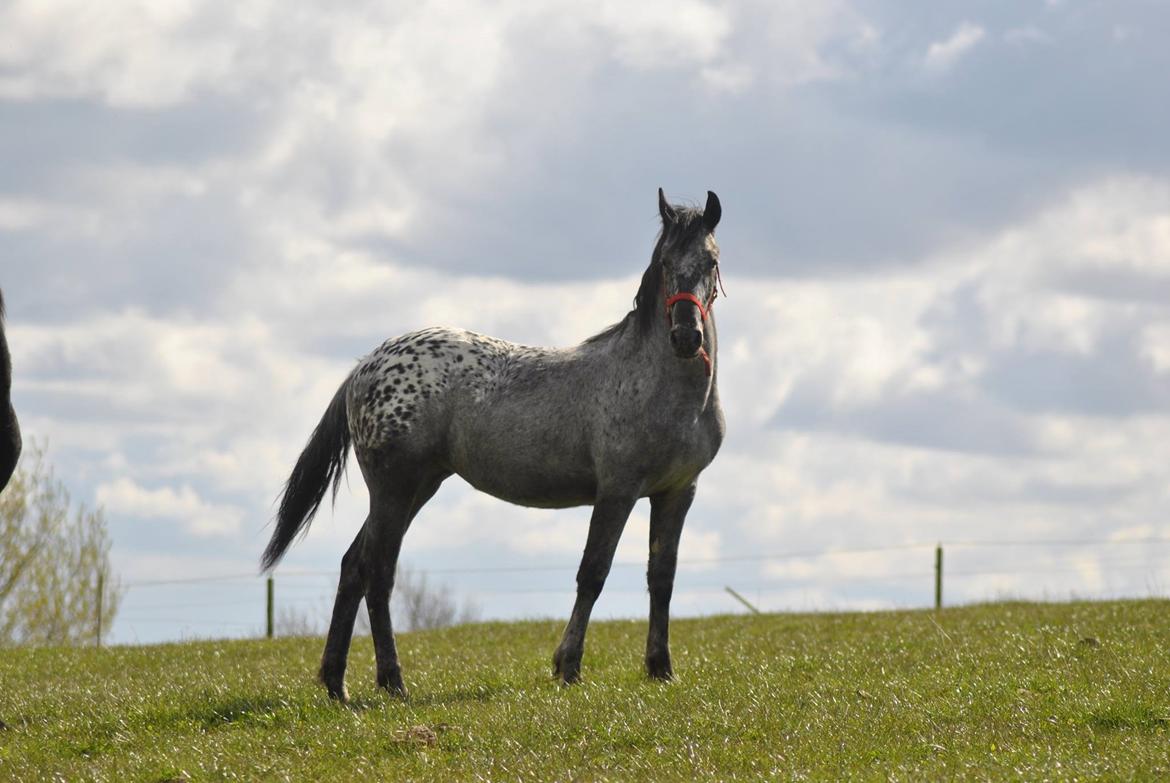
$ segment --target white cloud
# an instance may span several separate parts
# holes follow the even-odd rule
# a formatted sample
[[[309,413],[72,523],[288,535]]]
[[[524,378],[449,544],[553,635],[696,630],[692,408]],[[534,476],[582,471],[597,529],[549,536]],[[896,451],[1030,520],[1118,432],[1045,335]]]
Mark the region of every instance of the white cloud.
[[[116,106],[157,106],[175,103],[201,87],[230,81],[228,74],[238,53],[237,43],[229,38],[198,35],[201,22],[196,4],[184,2],[114,2],[97,6],[75,0],[16,0],[0,9],[0,63],[6,66],[0,80],[0,96],[22,99],[44,96],[71,97],[97,93]]]
[[[965,21],[947,38],[930,44],[924,57],[924,66],[930,71],[941,72],[949,69],[983,40],[986,31],[980,26],[969,21]]]
[[[121,478],[98,486],[96,494],[97,502],[103,506],[109,515],[126,515],[155,523],[173,521],[181,521],[189,532],[197,536],[219,536],[238,532],[242,524],[243,516],[240,510],[233,507],[205,502],[192,487],[185,485],[177,488],[165,486],[154,489],[148,489],[127,478]]]
[[[716,304],[721,330],[721,385],[730,431],[724,450],[704,477],[685,541],[692,557],[723,555],[955,537],[1034,537],[1095,534],[1154,518],[1167,497],[1155,456],[1170,433],[1168,417],[1155,415],[1132,421],[1041,411],[1024,414],[1043,459],[942,451],[850,429],[850,410],[888,412],[901,394],[978,394],[980,378],[1001,352],[1023,347],[1088,355],[1118,323],[1138,323],[1152,372],[1161,367],[1160,336],[1170,325],[1170,315],[1157,304],[1067,291],[1066,272],[1100,264],[1159,280],[1170,243],[1162,222],[1170,206],[1170,189],[1156,180],[1108,179],[1074,191],[1061,203],[976,247],[954,252],[925,267],[882,276],[794,281],[740,277],[730,261],[724,273],[731,297]],[[462,325],[532,343],[570,345],[617,318],[626,308],[638,274],[597,284],[537,284],[402,268],[354,251],[337,254],[290,228],[290,251],[238,270],[207,318],[147,316],[133,311],[49,327],[14,325],[10,334],[26,394],[54,395],[97,412],[77,419],[89,434],[71,439],[72,415],[64,413],[30,419],[57,442],[103,444],[128,476],[99,482],[97,496],[113,513],[178,520],[196,534],[233,533],[258,552],[271,504],[299,449],[355,357],[392,334],[434,323]],[[453,542],[503,551],[507,561],[575,562],[584,540],[589,512],[521,510],[471,491],[454,478],[423,514],[407,540],[406,559],[450,551]],[[325,511],[292,562],[334,566],[364,515],[361,477],[354,469],[335,518]],[[797,387],[811,383],[842,427],[837,432],[776,428],[771,418]],[[638,510],[622,543],[621,559],[644,558],[646,519]],[[856,558],[833,563],[830,572],[855,577],[892,564]],[[917,429],[952,426],[945,408],[920,408]],[[316,346],[336,337],[355,347],[333,358]],[[156,442],[149,462],[135,456],[131,441]],[[944,315],[959,295],[981,310]],[[972,579],[971,591],[991,584]]]
[[[730,92],[739,92],[747,88],[753,82],[754,74],[750,68],[741,64],[732,64],[707,67],[701,71],[703,80],[715,90]]]
[[[48,222],[50,208],[45,205],[36,203],[26,199],[0,199],[0,231],[14,232],[28,230],[44,226]]]
[[[711,62],[720,52],[721,46],[731,30],[731,22],[725,9],[697,0],[680,1],[662,0],[632,4],[607,0],[598,5],[597,24],[616,42],[615,53],[620,60],[639,67],[678,67],[694,61],[701,63]]]
[[[784,85],[794,85],[824,80],[829,81],[849,76],[857,64],[866,62],[881,51],[882,35],[880,29],[856,9],[853,4],[837,0],[809,3],[798,0],[774,0],[764,3],[746,5],[753,15],[743,12],[740,26],[750,29],[758,26],[763,34],[766,47],[762,56],[767,64],[767,80]],[[765,14],[763,19],[753,18],[759,11]]]
[[[1170,428],[1159,395],[1170,370],[1170,187],[1161,176],[1114,175],[1090,160],[1036,198],[1043,210],[1007,209],[1007,228],[964,221],[1035,171],[965,124],[958,141],[915,119],[865,124],[887,94],[902,100],[887,60],[896,41],[909,46],[911,66],[943,74],[988,41],[984,27],[964,21],[944,41],[908,40],[897,18],[868,19],[846,2],[578,4],[563,2],[322,8],[304,2],[91,4],[12,2],[0,9],[0,96],[53,139],[32,169],[14,152],[0,204],[9,309],[18,406],[29,434],[47,434],[77,495],[106,502],[116,527],[115,556],[138,578],[167,575],[174,552],[191,550],[184,574],[225,567],[228,544],[250,568],[263,545],[272,499],[352,360],[388,336],[439,322],[527,342],[569,346],[624,314],[654,237],[653,186],[674,176],[694,195],[714,186],[726,200],[724,273],[731,297],[719,302],[721,385],[730,431],[724,450],[704,478],[682,544],[688,558],[962,537],[1106,536],[1115,530],[1152,529],[1170,498],[1162,453]],[[476,494],[452,478],[408,536],[404,558],[574,563],[583,545],[589,511],[528,511]],[[730,574],[776,606],[891,606],[907,599],[887,584],[856,591],[837,581],[919,565],[876,555],[813,562],[716,564],[678,600],[692,611],[709,611]],[[334,568],[365,515],[366,492],[352,461],[348,488],[289,557],[296,567]],[[832,207],[809,233],[855,237],[856,265],[799,268],[778,248],[782,233],[801,229],[786,211],[818,199]],[[892,252],[879,271],[855,273],[888,227],[851,218],[901,213],[916,220],[889,231],[944,236],[948,249]],[[601,265],[524,279],[523,255],[550,264],[577,245]],[[618,557],[643,561],[648,522],[643,504],[633,515]],[[1111,589],[1108,567],[1059,557],[1045,563]],[[956,595],[1035,587],[1032,576],[1012,581],[972,576]],[[962,166],[994,168],[995,198],[966,193]],[[61,107],[89,107],[70,143],[56,143]],[[1035,29],[985,20],[1011,44],[1039,43]],[[914,203],[906,169],[921,169],[929,196]],[[135,535],[154,519],[165,521],[175,537]],[[740,135],[761,128],[776,135],[740,151]],[[649,182],[636,210],[621,189]],[[931,193],[950,210],[922,214]],[[641,605],[640,575],[624,584]]]

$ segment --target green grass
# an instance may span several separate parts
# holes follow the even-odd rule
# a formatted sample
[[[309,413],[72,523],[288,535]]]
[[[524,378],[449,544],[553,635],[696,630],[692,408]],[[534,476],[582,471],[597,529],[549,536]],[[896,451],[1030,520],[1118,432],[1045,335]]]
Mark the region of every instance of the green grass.
[[[583,685],[565,689],[554,684],[548,672],[561,623],[488,624],[400,636],[400,649],[411,698],[400,702],[375,690],[370,641],[356,639],[349,669],[350,707],[331,704],[314,681],[320,640],[206,642],[97,650],[3,650],[0,665],[0,779],[192,780],[713,779],[1166,779],[1170,774],[1170,602],[1149,600],[1101,603],[984,605],[934,612],[739,616],[677,621],[672,625],[677,682],[665,686],[640,676],[644,622],[595,623],[589,630]]]

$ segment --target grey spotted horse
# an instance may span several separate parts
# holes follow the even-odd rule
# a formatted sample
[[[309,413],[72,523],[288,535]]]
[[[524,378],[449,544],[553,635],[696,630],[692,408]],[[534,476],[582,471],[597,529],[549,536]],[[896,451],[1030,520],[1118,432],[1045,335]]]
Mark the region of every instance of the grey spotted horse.
[[[284,488],[274,531],[261,560],[263,569],[273,569],[295,537],[309,525],[331,482],[335,498],[351,441],[370,496],[370,513],[342,560],[339,586],[318,676],[332,698],[347,699],[343,676],[360,599],[365,598],[376,655],[377,684],[394,694],[406,694],[388,608],[402,540],[413,518],[449,475],[457,474],[480,491],[519,505],[547,508],[593,505],[572,614],[553,658],[554,674],[565,684],[579,680],[587,623],[609,572],[617,543],[636,500],[648,496],[651,510],[648,577],[650,608],[645,668],[651,678],[672,679],[668,624],[680,533],[701,473],[718,451],[726,429],[717,391],[717,339],[712,304],[718,288],[718,248],[713,235],[721,214],[719,199],[709,191],[704,210],[669,204],[659,189],[661,231],[630,311],[622,320],[575,347],[562,349],[523,346],[459,329],[429,328],[388,340],[362,360],[341,385],[298,460]]]
[[[14,471],[21,451],[22,444],[20,431],[15,412],[10,402],[11,380],[11,361],[3,324],[4,312],[3,295],[0,291],[0,491],[6,486]]]

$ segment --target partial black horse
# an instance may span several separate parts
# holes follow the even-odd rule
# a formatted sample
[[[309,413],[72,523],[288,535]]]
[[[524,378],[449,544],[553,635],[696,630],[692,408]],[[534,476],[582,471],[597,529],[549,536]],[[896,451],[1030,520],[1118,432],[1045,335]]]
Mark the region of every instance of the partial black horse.
[[[6,487],[13,473],[21,451],[22,442],[17,419],[10,399],[12,373],[11,362],[3,322],[5,313],[3,295],[0,290],[0,490]]]
[[[719,199],[709,192],[704,210],[670,205],[658,190],[661,232],[635,298],[635,308],[617,323],[575,347],[563,349],[524,346],[458,329],[431,328],[388,340],[361,361],[341,385],[298,460],[284,489],[274,532],[262,558],[263,569],[273,569],[297,534],[306,529],[332,483],[335,497],[351,441],[370,495],[370,514],[342,560],[339,585],[319,674],[331,697],[345,700],[344,674],[356,613],[364,595],[376,652],[378,685],[394,693],[405,693],[388,607],[402,539],[413,518],[449,475],[458,474],[477,489],[516,504],[548,508],[594,506],[578,574],[576,603],[553,660],[555,673],[566,684],[579,679],[586,629],[592,608],[601,591],[627,518],[639,497],[651,498],[648,582],[651,612],[644,667],[652,678],[672,679],[667,626],[680,534],[701,473],[718,451],[726,429],[716,386],[718,371],[716,327],[711,305],[717,293],[718,249],[713,234],[721,214]]]

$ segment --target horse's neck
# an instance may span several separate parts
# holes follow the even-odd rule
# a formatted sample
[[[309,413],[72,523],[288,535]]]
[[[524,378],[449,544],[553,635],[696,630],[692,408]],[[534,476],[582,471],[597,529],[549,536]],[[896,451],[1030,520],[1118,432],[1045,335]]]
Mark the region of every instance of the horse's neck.
[[[620,349],[625,361],[629,363],[629,368],[623,371],[650,376],[651,382],[646,388],[649,393],[659,395],[664,389],[668,391],[681,390],[691,384],[695,393],[703,393],[704,399],[716,396],[717,358],[717,331],[713,312],[704,326],[704,339],[703,346],[709,357],[712,372],[710,376],[684,371],[684,362],[676,357],[671,346],[668,326],[664,317],[645,333],[635,328],[625,329],[616,338],[625,343]],[[702,359],[696,358],[690,361],[701,363]]]

